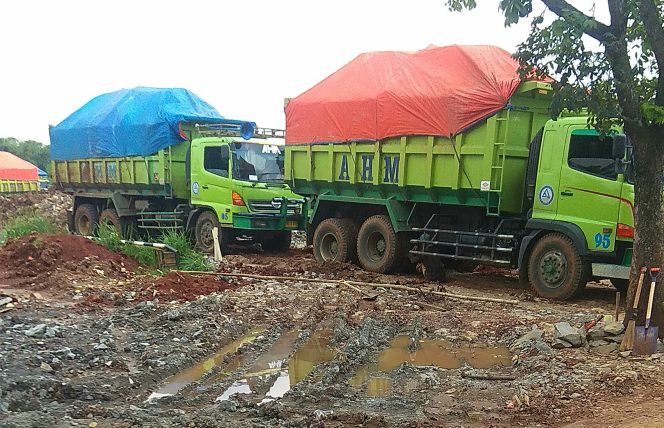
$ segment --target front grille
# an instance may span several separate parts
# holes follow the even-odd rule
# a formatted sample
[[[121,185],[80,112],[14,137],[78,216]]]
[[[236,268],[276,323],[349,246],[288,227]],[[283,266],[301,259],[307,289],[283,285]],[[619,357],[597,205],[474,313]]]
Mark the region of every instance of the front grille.
[[[279,214],[280,212],[280,205],[278,204],[273,205],[272,200],[249,200],[249,208],[251,212]],[[296,207],[298,209],[300,204],[296,202],[288,203],[287,215],[291,215],[295,214]]]

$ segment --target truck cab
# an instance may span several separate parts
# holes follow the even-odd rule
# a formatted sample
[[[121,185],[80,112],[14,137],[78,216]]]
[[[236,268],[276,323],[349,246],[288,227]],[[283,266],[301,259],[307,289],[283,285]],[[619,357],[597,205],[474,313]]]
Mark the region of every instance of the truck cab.
[[[526,181],[528,202],[531,206],[526,225],[530,234],[523,242],[520,252],[520,265],[527,273],[531,283],[541,295],[553,297],[566,297],[567,291],[575,295],[591,278],[609,278],[618,289],[626,288],[631,260],[634,231],[634,187],[629,172],[629,151],[625,148],[626,137],[617,132],[611,135],[600,135],[595,129],[588,129],[586,117],[564,117],[554,121],[549,121],[533,142]],[[575,278],[579,281],[576,287],[568,283]]]
[[[212,241],[211,229],[218,225],[221,229],[220,243],[222,248],[235,240],[251,240],[261,243],[264,249],[276,250],[289,248],[292,230],[303,229],[306,223],[304,199],[294,193],[284,181],[284,163],[283,144],[272,138],[252,138],[246,139],[224,133],[213,127],[198,126],[196,130],[199,137],[191,138],[190,155],[190,175],[191,205],[203,213],[197,216],[195,234],[198,247],[205,251],[211,251]],[[270,130],[270,136],[280,136],[279,131]]]

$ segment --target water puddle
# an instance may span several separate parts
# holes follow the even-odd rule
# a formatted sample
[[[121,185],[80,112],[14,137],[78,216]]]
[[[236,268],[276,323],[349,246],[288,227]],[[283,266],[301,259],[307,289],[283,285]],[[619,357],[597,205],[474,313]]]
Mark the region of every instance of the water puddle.
[[[223,364],[225,356],[236,352],[244,345],[252,342],[266,329],[261,327],[253,329],[243,336],[229,343],[207,359],[187,369],[172,376],[165,381],[164,385],[150,395],[147,400],[148,401],[174,395],[180,390],[194,382],[198,381],[207,373],[214,368]]]
[[[288,361],[288,368],[283,368],[285,360],[291,353],[293,345],[299,333],[296,329],[283,334],[268,352],[263,355],[249,368],[245,377],[234,382],[216,401],[225,401],[235,394],[252,394],[263,380],[268,378],[276,373],[280,373],[272,384],[261,403],[272,401],[281,397],[310,373],[317,364],[332,361],[337,351],[329,347],[331,331],[327,330],[315,331],[305,344],[296,351]]]
[[[408,363],[414,366],[434,366],[446,369],[453,369],[460,368],[465,362],[472,367],[480,369],[498,366],[511,366],[511,355],[508,349],[503,347],[493,348],[467,346],[454,349],[450,343],[443,341],[427,339],[420,340],[418,348],[412,353],[409,348],[410,338],[406,335],[401,335],[394,338],[389,348],[385,349],[378,357],[376,363],[360,367],[356,373],[349,381],[350,385],[359,388],[367,383],[367,396],[378,397],[388,395],[391,390],[391,379],[375,376],[382,373],[387,373],[397,368],[403,363]]]

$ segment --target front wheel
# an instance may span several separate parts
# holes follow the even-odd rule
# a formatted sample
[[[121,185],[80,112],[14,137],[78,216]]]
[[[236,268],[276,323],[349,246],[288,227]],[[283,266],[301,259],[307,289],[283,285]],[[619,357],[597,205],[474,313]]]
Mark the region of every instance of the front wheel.
[[[99,223],[99,214],[95,205],[87,203],[77,206],[74,216],[74,225],[76,233],[85,236],[91,236],[95,234]]]
[[[590,275],[590,267],[588,263],[583,261],[573,243],[567,236],[557,233],[552,233],[544,236],[536,243],[530,255],[529,262],[529,281],[534,291],[541,297],[559,300],[566,300],[578,296],[583,290]]]
[[[199,251],[210,254],[214,252],[214,240],[212,231],[214,227],[218,227],[219,241],[220,248],[222,253],[226,253],[228,244],[230,231],[222,228],[216,216],[216,214],[210,211],[205,211],[199,215],[196,224],[195,229],[196,245]]]

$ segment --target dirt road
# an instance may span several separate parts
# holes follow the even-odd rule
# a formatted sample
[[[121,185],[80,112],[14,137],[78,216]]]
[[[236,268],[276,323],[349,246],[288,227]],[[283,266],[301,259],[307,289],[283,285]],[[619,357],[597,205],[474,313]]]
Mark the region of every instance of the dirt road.
[[[658,410],[664,390],[660,353],[648,358],[623,357],[605,345],[554,350],[554,323],[565,321],[576,328],[600,315],[613,313],[614,290],[605,284],[590,284],[584,296],[573,303],[558,303],[539,300],[508,271],[489,271],[455,275],[443,287],[449,293],[519,300],[517,305],[436,297],[427,292],[442,285],[427,283],[415,275],[372,275],[351,265],[318,265],[308,249],[293,249],[284,256],[267,256],[254,249],[226,257],[218,275],[200,277],[173,272],[163,277],[152,277],[134,263],[78,237],[32,236],[0,248],[0,296],[12,297],[11,303],[0,305],[0,426],[151,426],[306,427],[563,426],[586,427],[659,425]],[[360,292],[342,284],[305,281],[310,278],[400,284],[423,289],[415,293],[366,287]],[[237,278],[229,272],[302,278],[294,281]],[[76,245],[95,246],[71,252]]]

